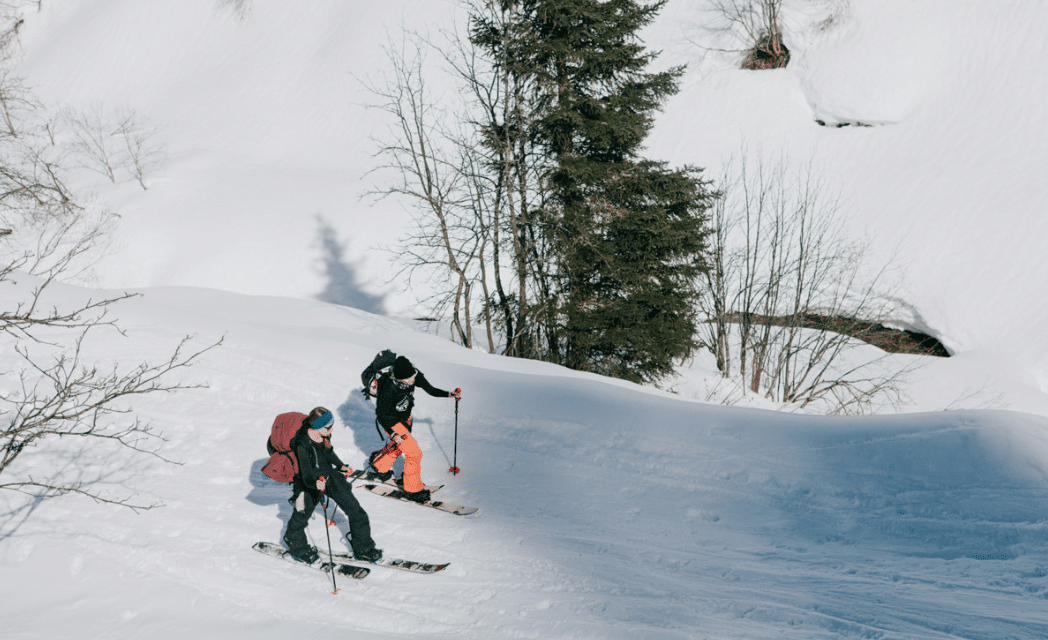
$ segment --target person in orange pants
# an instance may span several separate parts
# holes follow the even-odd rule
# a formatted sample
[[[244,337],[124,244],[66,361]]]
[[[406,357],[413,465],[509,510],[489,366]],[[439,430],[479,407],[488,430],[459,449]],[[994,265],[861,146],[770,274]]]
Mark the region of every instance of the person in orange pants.
[[[392,476],[392,467],[397,458],[404,454],[403,489],[411,499],[421,502],[429,500],[429,493],[421,479],[421,466],[422,452],[412,434],[412,411],[414,404],[414,389],[418,387],[435,397],[448,397],[461,398],[461,389],[450,392],[432,386],[422,372],[418,371],[406,357],[398,356],[390,372],[380,376],[377,383],[376,416],[378,423],[390,437],[390,443],[381,450],[372,453],[369,459],[369,466],[381,479],[386,480]]]

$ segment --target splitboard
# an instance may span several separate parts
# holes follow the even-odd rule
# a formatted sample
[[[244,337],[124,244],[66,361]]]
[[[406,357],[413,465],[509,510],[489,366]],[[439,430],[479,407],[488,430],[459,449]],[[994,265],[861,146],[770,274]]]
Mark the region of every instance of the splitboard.
[[[374,494],[428,507],[443,511],[460,516],[466,516],[474,514],[478,511],[477,507],[458,505],[443,501],[439,501],[430,500],[423,502],[419,502],[410,498],[407,493],[400,489],[384,484],[375,485],[373,484],[364,484],[363,488]]]
[[[392,477],[387,481],[383,481],[378,478],[375,473],[365,470],[356,470],[345,476],[347,480],[351,481],[361,479],[369,483],[380,483],[398,489],[402,487],[397,483],[396,479]],[[445,486],[441,484],[439,485],[426,485],[426,489],[433,493]]]
[[[376,562],[370,562],[362,559],[358,559],[350,554],[337,552],[332,555],[336,560],[341,561],[365,564],[419,573],[435,573],[443,570],[448,567],[450,563],[433,564],[395,558],[383,558]]]
[[[370,573],[370,568],[349,564],[340,559],[333,562],[324,558],[322,554],[314,563],[305,563],[294,559],[285,548],[279,545],[267,542],[256,542],[252,548],[266,555],[283,560],[296,565],[313,568],[326,572],[335,571],[336,575],[357,579],[362,579]]]

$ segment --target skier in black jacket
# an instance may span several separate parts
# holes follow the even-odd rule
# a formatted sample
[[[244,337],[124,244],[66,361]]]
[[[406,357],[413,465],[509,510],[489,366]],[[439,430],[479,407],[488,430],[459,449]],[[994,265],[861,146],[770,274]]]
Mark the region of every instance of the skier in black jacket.
[[[382,551],[377,549],[371,536],[369,518],[351,492],[351,487],[344,474],[352,471],[335,453],[330,441],[333,424],[333,414],[322,406],[312,410],[303,423],[303,427],[292,440],[291,448],[298,462],[299,472],[294,478],[293,483],[294,492],[292,497],[293,513],[289,520],[284,539],[292,556],[305,562],[314,562],[318,556],[317,550],[308,543],[304,530],[316,506],[322,499],[321,494],[326,494],[341,508],[347,519],[349,527],[348,538],[355,557],[374,562],[382,557]]]
[[[380,425],[390,437],[390,443],[384,449],[372,453],[368,461],[372,469],[384,480],[392,475],[391,467],[400,455],[404,455],[403,489],[413,500],[424,502],[430,498],[429,493],[421,479],[421,464],[422,452],[412,434],[412,411],[414,404],[414,388],[418,387],[435,397],[461,397],[461,388],[451,392],[436,388],[427,380],[422,372],[418,371],[406,357],[398,356],[390,373],[381,375],[378,380],[376,403],[376,417]]]

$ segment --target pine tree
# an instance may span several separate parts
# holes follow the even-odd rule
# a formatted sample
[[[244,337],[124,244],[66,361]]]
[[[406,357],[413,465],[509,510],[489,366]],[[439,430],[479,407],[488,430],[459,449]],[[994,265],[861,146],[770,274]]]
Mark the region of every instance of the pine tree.
[[[543,150],[549,164],[536,191],[543,196],[528,214],[550,250],[555,291],[543,304],[547,315],[534,317],[547,341],[546,358],[576,368],[637,381],[654,381],[672,372],[673,360],[688,357],[695,347],[697,297],[693,282],[705,270],[706,211],[711,195],[697,168],[673,170],[663,163],[640,158],[640,149],[661,103],[676,91],[683,67],[652,74],[646,71],[657,55],[645,50],[636,33],[651,21],[665,2],[643,5],[631,0],[504,0],[487,5],[502,12],[499,24],[474,18],[473,42],[518,78],[525,77],[531,95],[525,138]]]
[[[564,275],[567,282],[563,302],[567,364],[578,369],[589,370],[637,381],[658,379],[672,372],[673,360],[689,356],[695,347],[697,296],[693,283],[704,267],[701,259],[706,235],[702,218],[694,214],[695,204],[705,195],[694,171],[669,171],[662,164],[648,161],[618,163],[610,168],[602,183],[586,185],[587,195],[576,211],[567,210],[558,243],[564,250]]]

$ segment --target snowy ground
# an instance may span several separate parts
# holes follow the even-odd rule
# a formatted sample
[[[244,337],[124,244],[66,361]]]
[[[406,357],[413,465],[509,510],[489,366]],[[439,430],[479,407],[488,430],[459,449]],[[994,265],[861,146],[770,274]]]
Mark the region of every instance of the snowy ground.
[[[403,24],[436,28],[454,19],[453,2],[250,2],[243,17],[219,0],[73,0],[25,4],[20,71],[47,104],[129,106],[163,130],[169,159],[144,191],[126,178],[114,185],[85,170],[75,180],[123,215],[112,250],[93,272],[94,283],[117,290],[139,287],[145,296],[122,304],[118,315],[129,336],[100,331],[88,346],[103,359],[161,358],[187,333],[202,347],[224,336],[226,342],[184,375],[209,388],[150,399],[135,408],[164,431],[173,465],[96,446],[76,455],[71,443],[23,460],[33,474],[77,474],[96,487],[166,506],[138,514],[73,496],[36,503],[18,494],[0,494],[0,617],[5,638],[279,638],[342,633],[354,638],[1042,638],[1048,636],[1048,336],[1044,331],[1044,172],[1048,159],[1042,104],[1048,95],[1043,71],[1045,5],[1035,2],[851,0],[831,28],[816,28],[831,4],[787,2],[794,57],[788,70],[755,74],[728,70],[720,55],[696,61],[700,0],[671,0],[650,37],[669,63],[691,58],[693,69],[651,138],[652,157],[716,168],[745,142],[822,166],[852,205],[855,223],[882,255],[899,250],[909,277],[901,293],[914,312],[905,320],[940,337],[958,355],[929,362],[913,385],[911,413],[867,418],[822,418],[706,404],[709,370],[700,360],[684,373],[676,395],[545,365],[471,352],[421,332],[411,321],[414,294],[390,282],[396,233],[405,216],[392,202],[361,201],[379,123],[355,79],[382,68],[381,44]],[[447,473],[453,445],[453,403],[420,395],[416,416],[425,480],[447,483],[443,497],[481,508],[467,519],[360,493],[380,545],[391,555],[453,564],[434,577],[379,570],[333,595],[324,575],[274,561],[249,550],[255,540],[279,541],[288,514],[287,490],[260,474],[269,425],[276,414],[324,405],[337,411],[336,448],[356,467],[379,444],[369,408],[355,390],[360,369],[383,347],[407,354],[441,387],[462,387],[457,478]],[[0,290],[5,309],[24,296],[31,278]],[[54,300],[64,304],[99,292],[63,286]],[[1008,408],[1014,411],[939,411],[948,406]],[[327,546],[319,516],[310,529],[315,543]],[[874,127],[820,127],[823,122],[861,121]],[[311,299],[392,312],[387,317]]]
[[[210,388],[152,400],[140,408],[171,439],[164,452],[186,464],[175,466],[94,446],[76,466],[96,487],[167,505],[139,515],[72,497],[38,503],[4,494],[0,538],[5,638],[222,635],[247,638],[299,636],[309,629],[352,632],[353,637],[764,638],[1040,638],[1048,634],[1048,419],[1008,412],[944,412],[864,419],[818,418],[714,406],[538,363],[510,361],[463,350],[394,321],[319,303],[187,289],[153,289],[120,314],[131,336],[97,343],[112,355],[158,352],[189,332],[203,344],[225,334],[225,344],[186,374],[187,380],[206,379]],[[278,541],[289,513],[288,490],[259,473],[269,424],[277,413],[326,404],[340,417],[334,444],[355,467],[379,444],[369,408],[355,390],[357,375],[379,344],[407,354],[438,384],[462,387],[458,477],[447,474],[453,447],[453,403],[421,395],[415,430],[424,449],[424,478],[448,484],[441,497],[481,508],[476,517],[462,518],[357,492],[373,523],[375,538],[388,555],[453,563],[445,572],[427,577],[380,569],[334,596],[324,574],[276,562],[249,549],[257,539]],[[314,543],[327,547],[319,515],[310,527]],[[34,456],[40,474],[47,458]]]

